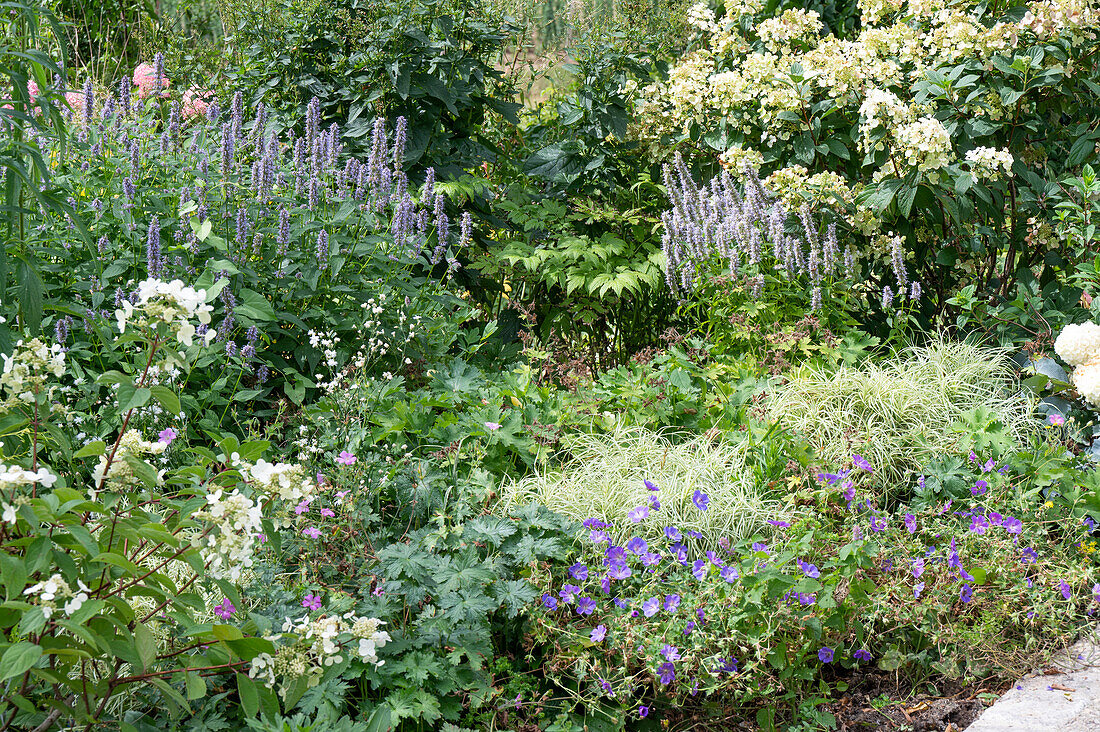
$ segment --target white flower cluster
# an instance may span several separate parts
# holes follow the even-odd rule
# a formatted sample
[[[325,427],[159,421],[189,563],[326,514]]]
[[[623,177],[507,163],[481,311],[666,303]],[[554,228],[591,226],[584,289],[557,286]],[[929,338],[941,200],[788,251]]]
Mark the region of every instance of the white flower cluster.
[[[13,526],[17,521],[17,508],[27,500],[17,489],[22,486],[39,484],[46,488],[52,487],[59,478],[44,467],[32,472],[17,466],[9,466],[0,464],[0,492],[8,496],[15,494],[14,505],[7,502],[0,502],[1,513],[0,520]]]
[[[186,346],[191,346],[197,329],[191,321],[195,317],[201,324],[209,324],[213,307],[205,303],[207,294],[205,289],[196,290],[189,286],[185,286],[181,280],[166,282],[156,279],[147,279],[139,284],[135,305],[124,299],[115,314],[120,333],[125,333],[128,324],[149,325],[161,322],[169,325],[179,342]],[[212,329],[205,334],[205,341],[208,345],[218,334]]]
[[[289,502],[295,502],[313,497],[315,490],[315,482],[308,477],[301,466],[283,463],[271,464],[260,458],[253,466],[242,465],[243,471],[246,475],[250,475],[254,485],[260,488],[273,497],[277,497]]]
[[[78,587],[77,591],[72,590],[70,586],[60,574],[54,574],[48,579],[26,588],[23,593],[25,596],[36,597],[39,606],[47,620],[56,612],[58,600],[65,600],[63,611],[69,616],[78,611],[84,602],[88,600],[90,590],[81,580],[77,580]]]
[[[953,157],[950,135],[942,122],[931,116],[924,116],[919,119],[901,127],[895,133],[900,152],[904,157],[907,168],[915,167],[925,174],[947,166]]]
[[[699,2],[688,9],[686,16],[686,21],[688,25],[711,34],[718,32],[721,28],[716,21],[716,15],[707,2]]]
[[[350,612],[340,616],[325,616],[312,620],[307,616],[297,620],[286,619],[281,634],[267,637],[274,642],[290,634],[293,641],[280,647],[274,655],[263,653],[253,659],[249,672],[250,678],[258,678],[269,688],[273,688],[279,679],[283,680],[279,695],[284,695],[290,681],[304,677],[309,687],[316,686],[327,667],[344,661],[343,651],[351,644],[354,655],[362,662],[380,666],[385,662],[378,660],[377,651],[390,640],[389,633],[378,629],[384,623],[374,618],[357,617]]]
[[[124,492],[139,487],[141,482],[126,458],[130,456],[140,460],[149,455],[159,455],[165,452],[166,443],[146,441],[140,431],[135,429],[129,429],[123,435],[108,468],[108,455],[101,455],[92,475],[95,490],[107,489],[118,492]]]
[[[880,129],[888,131],[899,128],[914,121],[916,117],[915,111],[895,94],[887,90],[870,89],[859,109],[860,119],[861,146],[865,152],[871,152],[883,148],[885,144],[884,139],[875,140],[873,133]]]
[[[870,26],[879,23],[882,19],[892,15],[900,11],[905,0],[858,0],[857,5],[861,12],[861,21],[864,26]]]
[[[209,562],[209,574],[216,579],[229,579],[234,582],[239,579],[243,570],[252,566],[255,543],[262,527],[262,508],[250,498],[235,490],[223,499],[223,490],[219,490],[207,496],[208,507],[195,513],[195,517],[206,519],[214,525],[211,531],[203,537],[196,537],[193,544],[199,548],[205,561]]]
[[[757,34],[767,49],[774,51],[786,50],[795,44],[815,45],[823,27],[819,14],[815,11],[807,11],[800,8],[787,10],[775,17],[767,19],[757,25]]]
[[[1095,408],[1100,408],[1100,325],[1092,322],[1073,324],[1066,326],[1056,340],[1054,346],[1056,353],[1068,364],[1072,367],[1071,381],[1083,399]]]
[[[1031,4],[1019,23],[1021,30],[1029,31],[1040,38],[1048,38],[1067,30],[1072,30],[1095,23],[1098,15],[1088,0],[1044,0]]]
[[[0,385],[7,394],[8,404],[34,402],[35,394],[45,391],[49,394],[53,389],[46,389],[46,384],[50,379],[60,377],[65,371],[65,355],[60,344],[48,345],[38,338],[34,338],[28,341],[18,341],[12,354],[0,354],[3,359],[3,368],[0,374]]]
[[[1011,168],[1015,158],[1006,150],[987,147],[978,147],[970,150],[966,154],[965,159],[970,165],[974,178],[996,180],[1003,174],[1012,176]]]

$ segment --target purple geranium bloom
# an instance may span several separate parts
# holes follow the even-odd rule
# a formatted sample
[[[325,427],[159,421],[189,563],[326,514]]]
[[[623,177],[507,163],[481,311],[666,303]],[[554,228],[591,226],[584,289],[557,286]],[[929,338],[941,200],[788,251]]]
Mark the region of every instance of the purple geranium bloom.
[[[1026,547],[1022,550],[1021,557],[1021,562],[1028,564],[1033,563],[1037,560],[1038,556],[1036,551],[1030,547]]]
[[[797,563],[800,568],[806,577],[815,578],[815,579],[820,577],[820,571],[814,564],[805,562],[798,560]]]
[[[716,668],[716,672],[733,673],[737,673],[738,669],[738,663],[736,658],[721,658],[720,661],[721,661],[720,665]]]
[[[215,607],[213,611],[216,616],[224,620],[228,620],[237,610],[227,597],[221,604]]]
[[[989,526],[989,524],[985,517],[980,515],[976,515],[972,518],[972,522],[969,528],[970,532],[980,535],[985,534]]]
[[[1002,524],[1003,528],[1010,534],[1019,534],[1022,529],[1022,521],[1014,517],[1008,516],[1004,518]]]
[[[582,581],[586,580],[589,575],[589,568],[585,564],[578,562],[568,568],[569,573],[575,580]]]
[[[607,632],[607,627],[601,623],[593,629],[590,634],[590,640],[595,643],[601,642],[605,639]]]
[[[822,647],[818,652],[818,656],[819,660],[823,663],[831,663],[834,657],[834,653],[833,649],[826,647]]]
[[[592,530],[590,533],[589,538],[591,542],[596,544],[609,543],[610,539],[609,535],[604,530]]]
[[[357,462],[357,457],[352,453],[345,450],[340,452],[337,458],[335,458],[335,462],[341,465],[348,466],[352,465]]]
[[[573,602],[574,598],[582,589],[578,586],[570,584],[565,584],[559,592],[559,595],[564,602],[569,603]]]
[[[963,584],[960,591],[960,601],[964,603],[968,603],[971,601],[973,592],[971,586],[968,584]]]
[[[1072,596],[1072,588],[1065,580],[1061,580],[1059,584],[1059,588],[1062,595],[1066,600],[1070,600]]]
[[[709,504],[709,496],[698,489],[694,491],[692,499],[693,504],[700,510],[706,511]]]
[[[923,573],[925,569],[925,563],[924,558],[918,558],[913,562],[912,567],[912,573],[915,578],[919,578]]]
[[[996,464],[994,459],[990,458],[982,467],[982,472],[989,472],[995,469]]]
[[[303,607],[315,611],[320,609],[322,601],[320,595],[307,594],[301,603]]]
[[[656,492],[660,490],[658,486],[652,482],[648,480],[644,480],[644,483],[647,489],[651,491]]]
[[[789,528],[791,524],[789,522],[777,520],[767,520],[767,523],[773,526],[780,528]]]
[[[857,454],[852,456],[853,463],[855,467],[864,470],[869,473],[873,473],[873,468],[867,460],[860,455]]]
[[[615,545],[610,545],[605,551],[605,556],[607,563],[624,562],[626,559],[626,551],[622,547]]]
[[[885,530],[887,524],[887,520],[885,516],[880,519],[875,517],[872,517],[870,524],[871,531],[876,533]]]
[[[969,462],[976,462],[978,458],[974,451],[970,450],[968,458]]]
[[[582,597],[577,600],[576,607],[577,614],[586,615],[591,614],[596,608],[596,601],[588,597]]]
[[[315,527],[309,527],[304,529],[302,533],[306,536],[310,538],[316,539],[320,537],[321,533],[319,529]]]
[[[616,598],[612,601],[621,609],[625,609],[629,606],[629,602],[625,599],[621,598]]]
[[[914,589],[914,598],[919,599],[921,593],[925,587],[925,583],[921,582],[914,585],[913,591]]]
[[[648,567],[652,567],[656,565],[660,562],[661,558],[660,554],[652,552],[647,552],[640,557],[644,566]]]
[[[702,538],[702,534],[696,531],[689,529],[685,529],[684,534],[691,538],[698,540]]]
[[[673,541],[679,541],[681,538],[681,533],[677,527],[671,526],[667,526],[664,531],[664,535],[669,539]]]
[[[667,685],[676,679],[674,664],[667,662],[658,667],[658,672],[662,685]]]
[[[806,606],[815,604],[816,600],[816,596],[811,593],[797,593],[796,598],[801,605]]]
[[[610,594],[610,584],[611,580],[608,576],[601,577],[600,583],[601,591],[605,594]]]
[[[858,649],[853,654],[853,658],[858,661],[870,661],[872,657],[869,651],[864,649]]]
[[[905,513],[903,522],[906,528],[910,534],[915,533],[916,529],[916,517],[910,513]]]
[[[171,444],[172,442],[178,435],[177,431],[170,427],[161,431],[158,435],[158,442],[163,445],[167,446]]]
[[[626,579],[632,575],[632,569],[624,563],[618,562],[614,562],[609,566],[608,575],[611,579],[620,580]]]
[[[586,528],[591,529],[609,528],[611,526],[595,517],[584,520],[582,525]]]
[[[675,661],[680,659],[681,657],[677,647],[665,644],[660,651],[661,655],[668,661]]]
[[[699,622],[705,622],[705,612],[703,608],[699,607],[696,611],[696,616]]]
[[[769,554],[767,546],[765,543],[758,542],[754,542],[751,546],[753,552],[762,552],[766,554]]]
[[[643,602],[642,609],[643,614],[646,618],[650,618],[658,612],[660,608],[660,601],[658,597],[654,596]]]
[[[1003,526],[1003,517],[1001,513],[995,512],[990,512],[987,514],[987,518],[989,521],[991,526]]]
[[[649,712],[649,707],[644,705],[639,707],[638,712],[640,718],[644,718],[648,716]]]
[[[660,510],[661,505],[656,495],[650,495],[649,498],[649,503],[650,507],[654,510]]]
[[[633,523],[638,523],[645,519],[649,516],[650,510],[648,506],[642,505],[643,506],[638,506],[632,509],[628,512],[628,517]]]
[[[1053,414],[1048,417],[1048,424],[1055,426],[1059,426],[1064,425],[1065,421],[1065,417],[1060,414]]]
[[[960,578],[966,582],[974,582],[975,578],[967,572],[964,568],[960,566],[958,570]]]
[[[843,495],[844,499],[850,503],[855,499],[856,494],[856,490],[853,482],[849,480],[843,484],[846,490],[844,491]]]
[[[709,566],[704,559],[699,559],[694,562],[693,566],[692,573],[697,579],[702,580],[708,575]]]
[[[971,492],[973,496],[980,496],[987,492],[988,486],[987,481],[983,480],[978,480],[975,485],[975,486],[971,488]]]
[[[720,573],[721,578],[728,583],[732,583],[739,578],[739,572],[734,566],[727,566],[722,569]]]
[[[1092,588],[1093,596],[1094,601],[1100,602],[1100,583],[1096,583]]]
[[[542,602],[545,607],[550,610],[556,609],[558,605],[558,600],[550,594],[542,594]]]
[[[648,545],[646,541],[639,537],[633,537],[626,543],[626,549],[636,555],[640,556],[648,550]]]
[[[668,594],[664,600],[664,609],[667,611],[675,611],[679,606],[681,602],[681,597],[677,594]]]
[[[697,624],[693,621],[689,621],[685,626],[683,633],[686,636],[690,635],[695,628]]]

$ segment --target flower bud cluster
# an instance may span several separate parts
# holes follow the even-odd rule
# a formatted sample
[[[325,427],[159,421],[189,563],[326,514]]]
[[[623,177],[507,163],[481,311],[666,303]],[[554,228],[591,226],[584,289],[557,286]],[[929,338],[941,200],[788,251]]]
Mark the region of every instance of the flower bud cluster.
[[[0,374],[0,384],[7,396],[5,406],[10,407],[17,403],[28,403],[34,401],[36,393],[51,393],[54,387],[46,388],[47,382],[52,378],[61,377],[65,368],[65,355],[61,345],[57,344],[49,345],[37,337],[27,341],[18,341],[12,354],[0,354],[3,359],[3,368]]]
[[[135,429],[129,429],[123,435],[108,466],[109,456],[101,455],[92,475],[95,490],[105,489],[116,492],[125,492],[136,489],[141,485],[140,479],[134,472],[127,458],[131,457],[141,461],[145,455],[160,455],[166,450],[166,442],[150,442],[144,439],[140,431]]]

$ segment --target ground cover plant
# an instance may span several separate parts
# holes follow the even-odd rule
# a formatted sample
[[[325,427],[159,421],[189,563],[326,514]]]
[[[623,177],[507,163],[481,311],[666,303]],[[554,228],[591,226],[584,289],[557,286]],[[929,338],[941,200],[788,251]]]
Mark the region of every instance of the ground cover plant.
[[[563,10],[556,0],[511,20],[505,7],[456,0],[163,3],[132,9],[141,23],[107,28],[71,4],[9,3],[0,17],[0,233],[0,730],[545,731],[692,729],[829,730],[856,723],[850,707],[888,676],[904,700],[969,690],[976,706],[1074,640],[1100,609],[1096,524],[1100,517],[1100,345],[1096,271],[1092,52],[1100,17],[1090,2],[901,3],[570,5],[571,27],[542,23]],[[548,48],[569,61],[537,95],[514,93],[531,79],[522,63]]]

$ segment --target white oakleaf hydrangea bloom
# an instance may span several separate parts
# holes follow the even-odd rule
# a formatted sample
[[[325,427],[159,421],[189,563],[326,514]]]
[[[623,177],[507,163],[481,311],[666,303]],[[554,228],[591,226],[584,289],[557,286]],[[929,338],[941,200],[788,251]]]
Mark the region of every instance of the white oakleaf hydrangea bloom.
[[[1082,365],[1100,355],[1100,325],[1092,322],[1067,325],[1055,341],[1054,348],[1059,357],[1068,364],[1075,367]]]

